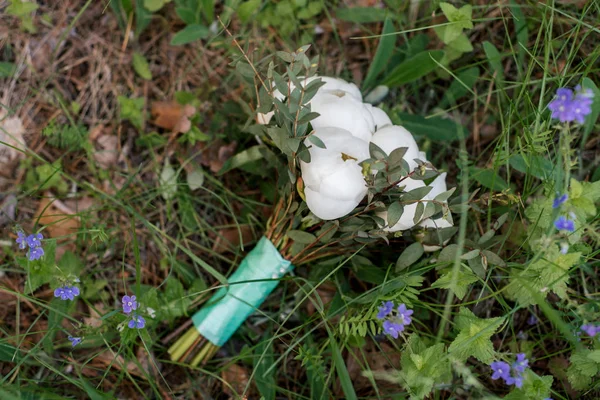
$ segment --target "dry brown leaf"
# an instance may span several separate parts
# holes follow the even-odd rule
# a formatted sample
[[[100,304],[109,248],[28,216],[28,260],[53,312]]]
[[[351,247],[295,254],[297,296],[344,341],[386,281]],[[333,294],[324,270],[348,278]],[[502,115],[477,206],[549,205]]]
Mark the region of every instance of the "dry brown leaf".
[[[80,225],[80,221],[76,213],[60,200],[54,198],[50,193],[46,193],[46,196],[40,200],[36,216],[38,219],[38,223],[45,226],[50,237],[55,238],[65,238],[77,232]]]
[[[24,129],[22,122],[17,116],[7,117],[5,110],[0,110],[0,143],[0,167],[12,161],[23,157],[26,149],[26,145],[23,137]]]
[[[365,346],[361,349],[354,348],[346,357],[346,365],[351,379],[354,383],[354,387],[358,390],[372,387],[370,380],[362,375],[362,371],[367,370],[371,370],[377,372],[383,372],[395,369],[399,369],[400,363],[401,353],[391,346],[384,342],[378,346],[373,342],[369,340]],[[386,381],[381,381],[381,384],[385,385]]]
[[[105,305],[101,302],[94,303],[94,307],[89,307],[89,317],[84,317],[84,321],[85,325],[96,328],[101,326],[103,322],[102,317],[105,313]]]
[[[93,360],[90,364],[96,367],[102,366],[104,370],[109,366],[120,370],[126,369],[130,374],[140,377],[146,377],[148,374],[143,373],[133,361],[129,361],[126,363],[122,355],[118,355],[116,358],[110,351],[105,351],[98,355]]]
[[[221,140],[217,139],[209,143],[203,142],[196,143],[196,146],[190,149],[189,155],[194,155],[194,160],[204,166],[209,167],[212,172],[216,173],[221,170],[225,162],[231,158],[235,153],[237,142],[234,141],[227,144]]]
[[[116,164],[119,157],[118,147],[119,145],[119,141],[117,136],[109,134],[102,134],[97,137],[96,144],[96,150],[93,155],[95,160],[100,167],[104,169],[107,169]]]
[[[240,225],[239,228],[228,228],[219,230],[218,235],[215,240],[213,245],[212,250],[220,254],[229,251],[234,251],[240,247],[240,230],[241,232],[241,238],[245,246],[254,240],[254,233],[249,225]]]
[[[189,119],[196,111],[195,107],[188,105],[183,106],[175,102],[153,102],[151,108],[151,114],[155,119],[151,122],[160,127],[170,131],[183,133],[188,132],[191,128],[191,123]]]
[[[239,398],[245,390],[249,383],[249,377],[247,369],[237,364],[232,364],[221,372],[221,377],[223,381],[222,386],[222,390],[227,394],[235,398]]]

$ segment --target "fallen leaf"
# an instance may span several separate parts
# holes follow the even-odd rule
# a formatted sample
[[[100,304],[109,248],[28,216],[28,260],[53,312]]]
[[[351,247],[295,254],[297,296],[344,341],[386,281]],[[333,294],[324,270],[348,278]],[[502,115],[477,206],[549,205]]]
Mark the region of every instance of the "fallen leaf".
[[[105,313],[105,308],[104,303],[100,302],[94,303],[94,307],[89,306],[89,317],[84,317],[84,321],[85,325],[93,328],[97,328],[101,326],[103,322],[102,317]]]
[[[222,388],[223,392],[235,398],[240,398],[241,395],[245,390],[249,383],[249,377],[247,369],[237,364],[231,364],[225,369],[221,372],[222,384]]]
[[[40,200],[36,214],[37,222],[45,227],[45,231],[51,237],[66,240],[78,231],[80,224],[80,220],[76,213],[64,203],[56,198],[50,193],[46,192],[45,197]],[[68,246],[58,246],[56,254],[57,258],[65,252]]]
[[[145,373],[140,370],[136,364],[132,361],[125,362],[123,356],[119,355],[115,357],[111,351],[105,351],[96,356],[93,360],[89,365],[96,367],[102,367],[102,370],[106,370],[107,367],[112,367],[121,370],[126,369],[130,374],[146,378],[147,376],[147,372]]]
[[[7,117],[5,110],[0,110],[0,167],[2,167],[6,164],[20,158],[23,158],[26,145],[23,137],[24,129],[22,122],[17,116]]]
[[[218,235],[215,240],[213,245],[212,250],[220,254],[229,251],[233,251],[239,248],[240,244],[240,230],[241,232],[241,238],[244,245],[251,243],[254,239],[254,234],[250,226],[251,225],[240,225],[239,228],[228,228],[219,230]]]
[[[189,151],[189,155],[193,156],[194,160],[204,166],[208,167],[214,174],[221,170],[225,162],[231,158],[235,153],[237,142],[234,141],[227,144],[221,140],[217,139],[209,143],[205,142],[199,142]]]
[[[151,108],[151,115],[155,118],[152,123],[162,128],[175,132],[186,133],[191,129],[191,122],[189,118],[194,115],[196,111],[195,107],[188,105],[183,106],[176,102],[153,102]]]
[[[100,134],[95,141],[96,145],[96,150],[93,155],[96,162],[102,169],[107,169],[115,165],[119,157],[118,147],[119,145],[119,141],[117,136],[110,134]]]
[[[372,382],[361,373],[367,369],[376,372],[382,372],[399,369],[401,353],[385,342],[380,343],[378,347],[373,341],[368,340],[366,345],[359,349],[352,347],[346,358],[346,364],[350,377],[356,390],[372,388]],[[382,387],[393,386],[391,383],[384,381],[379,381],[378,385]]]

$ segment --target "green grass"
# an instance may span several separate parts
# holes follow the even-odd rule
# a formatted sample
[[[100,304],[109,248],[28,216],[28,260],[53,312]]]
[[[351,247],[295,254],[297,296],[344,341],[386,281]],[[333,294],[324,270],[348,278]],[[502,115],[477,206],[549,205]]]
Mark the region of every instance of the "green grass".
[[[600,6],[592,1],[581,7],[559,3],[515,2],[472,6],[473,29],[464,29],[474,49],[447,65],[420,52],[448,48],[430,29],[448,23],[440,9],[423,2],[411,11],[408,6],[388,4],[388,14],[377,9],[340,11],[345,22],[335,16],[344,5],[325,1],[318,16],[304,19],[284,34],[265,3],[241,24],[235,15],[228,28],[256,65],[275,51],[292,51],[309,40],[314,44],[308,55],[320,55],[319,73],[349,79],[369,77],[369,87],[390,82],[390,92],[381,104],[395,123],[403,123],[413,131],[434,165],[450,173],[449,187],[456,186],[454,218],[458,231],[451,241],[459,251],[428,253],[401,271],[395,269],[397,259],[413,238],[399,238],[296,268],[209,363],[197,368],[171,361],[167,352],[178,330],[231,273],[263,233],[272,208],[278,175],[266,159],[245,163],[222,175],[211,170],[208,162],[218,157],[223,145],[236,141],[238,153],[258,144],[255,137],[244,130],[254,109],[254,89],[227,63],[242,56],[225,32],[182,46],[169,46],[173,34],[184,27],[172,4],[165,6],[139,36],[129,37],[126,18],[119,29],[112,6],[81,1],[64,23],[79,36],[54,35],[44,17],[56,22],[66,16],[60,7],[41,6],[34,18],[38,33],[23,32],[18,17],[3,14],[11,32],[0,55],[0,61],[9,63],[0,76],[2,107],[26,122],[28,148],[8,175],[0,174],[1,202],[13,193],[18,209],[9,219],[0,214],[0,302],[0,398],[239,398],[342,399],[408,398],[423,376],[435,379],[431,399],[493,398],[506,395],[512,388],[490,378],[490,367],[479,358],[461,358],[452,363],[449,377],[441,367],[455,338],[466,331],[474,349],[491,334],[495,360],[513,360],[516,353],[527,352],[534,374],[552,377],[551,392],[532,376],[527,377],[526,394],[514,392],[508,398],[597,398],[599,381],[594,356],[569,359],[575,351],[596,350],[599,344],[575,339],[582,323],[598,321],[598,212],[587,217],[588,230],[570,246],[582,255],[575,265],[554,258],[541,246],[535,240],[552,232],[552,220],[531,218],[532,203],[568,191],[569,177],[583,182],[599,181],[597,123],[560,134],[546,107],[558,87],[573,87],[586,78],[599,86],[600,31],[596,27]],[[193,123],[209,140],[193,146],[152,123],[151,102],[175,99],[176,92],[187,92],[198,110]],[[13,242],[17,223],[30,232],[43,227],[65,254],[55,270],[53,260],[44,265],[45,275],[31,268]],[[374,335],[370,326],[382,300],[405,302],[416,311],[404,337],[394,340]],[[516,276],[518,270],[533,271],[540,261],[565,269],[551,284],[569,276],[567,298],[538,293],[534,281]],[[119,310],[121,296],[132,293],[157,312],[144,331],[117,330],[127,320]],[[99,145],[88,136],[99,124],[106,127],[102,134],[117,136],[119,157],[107,169],[96,162]],[[67,270],[81,278],[81,293],[76,304],[52,298],[55,279]],[[24,41],[48,37],[57,43],[44,64],[30,63]],[[68,205],[72,213],[59,208],[51,223],[39,223],[35,215],[40,201],[50,195]],[[502,318],[501,325],[470,332],[457,317],[461,308],[470,309],[479,319]],[[462,272],[476,276],[462,297],[431,284],[446,273],[454,286]],[[490,262],[485,269],[478,257],[463,259],[491,228],[496,234],[480,246],[498,255],[504,263]],[[139,52],[149,64],[153,80],[146,81],[132,70],[131,56]],[[140,114],[132,116],[120,108],[116,97],[144,99]],[[193,192],[188,186],[186,165],[202,170],[204,184]],[[510,296],[510,287],[519,284],[532,297],[531,305],[521,305]],[[25,288],[32,274],[46,280],[33,294]],[[160,183],[167,157],[177,177]],[[135,141],[154,132],[162,139],[151,147]],[[574,390],[566,374],[591,377]],[[90,199],[91,207],[81,211],[68,199]],[[83,343],[72,349],[66,335],[83,336]],[[79,221],[76,231],[60,231],[66,221]],[[598,204],[599,195],[586,186],[583,193]],[[96,54],[84,41],[98,38]],[[233,241],[226,252],[214,243]],[[505,213],[509,216],[501,227],[493,224]],[[539,320],[534,326],[526,322],[533,312]],[[325,34],[314,34],[316,24],[326,28]],[[384,21],[390,35],[379,37]],[[430,63],[432,72],[423,73],[423,63]],[[80,97],[79,85],[90,92]],[[201,13],[202,25],[212,23]],[[426,372],[416,373],[419,361]]]

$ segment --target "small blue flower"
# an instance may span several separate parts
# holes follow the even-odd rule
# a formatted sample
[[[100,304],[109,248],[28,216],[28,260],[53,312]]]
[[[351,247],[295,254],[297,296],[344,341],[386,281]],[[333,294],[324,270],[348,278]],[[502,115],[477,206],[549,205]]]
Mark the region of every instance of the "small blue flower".
[[[524,353],[518,353],[517,356],[517,360],[513,365],[513,369],[519,373],[523,373],[528,366],[528,362],[529,362]]]
[[[397,339],[399,335],[399,333],[403,331],[404,329],[404,325],[389,320],[385,320],[383,324],[383,328],[384,332],[385,333],[391,336],[395,339]]]
[[[124,313],[129,314],[133,310],[137,310],[138,304],[136,300],[136,296],[135,295],[131,296],[124,295],[122,299],[123,309]]]
[[[500,361],[495,361],[497,362],[492,362],[490,366],[493,372],[492,377],[493,380],[496,380],[500,378],[504,379],[505,381],[509,379],[510,375],[510,367],[506,362]]]
[[[54,296],[58,298],[61,298],[61,300],[74,300],[74,297],[79,295],[80,291],[78,287],[74,286],[70,287],[68,286],[64,286],[66,287],[60,287],[54,290]]]
[[[592,324],[584,324],[586,325],[582,325],[580,329],[588,335],[592,337],[595,337],[599,332],[600,334],[600,327],[597,326]]]
[[[83,338],[77,337],[73,337],[69,335],[68,338],[72,345],[72,347],[74,347],[80,343],[81,343],[82,339]]]
[[[26,237],[24,233],[22,231],[18,231],[20,232],[17,232],[18,238],[17,236],[16,242],[21,250],[25,249],[27,245],[26,241]]]
[[[377,315],[377,319],[382,320],[389,315],[393,310],[394,304],[392,301],[388,301],[384,303],[383,302],[381,307],[379,307],[379,311]]]
[[[400,304],[398,308],[398,318],[399,318],[402,325],[408,325],[410,324],[412,320],[410,316],[412,315],[414,311],[412,310],[407,309],[406,305],[404,304]]]
[[[45,254],[43,248],[41,247],[32,247],[34,248],[30,248],[28,255],[30,261],[41,259],[41,257]]]
[[[554,199],[553,203],[553,207],[554,209],[558,208],[568,200],[568,194],[564,194]]]
[[[139,329],[143,329],[145,326],[145,319],[141,316],[134,314],[128,324],[128,327],[132,329],[136,328]]]
[[[528,325],[532,326],[537,324],[538,320],[537,316],[534,314],[532,314],[527,320]]]
[[[31,249],[36,248],[41,246],[41,240],[43,239],[43,235],[41,233],[37,233],[35,234],[31,234],[25,238],[28,245]]]
[[[590,89],[582,90],[581,86],[577,86],[575,95],[571,89],[565,88],[559,88],[557,91],[557,96],[553,101],[548,104],[548,108],[552,111],[551,117],[564,123],[576,121],[582,125],[585,121],[585,117],[591,113],[591,109],[593,94]]]
[[[513,384],[518,388],[522,388],[523,384],[523,377],[520,375],[515,375],[517,376],[508,377],[505,381],[507,385],[513,385]]]
[[[574,232],[575,228],[574,221],[570,220],[564,216],[560,216],[555,222],[554,224],[557,230],[565,230],[569,232]]]

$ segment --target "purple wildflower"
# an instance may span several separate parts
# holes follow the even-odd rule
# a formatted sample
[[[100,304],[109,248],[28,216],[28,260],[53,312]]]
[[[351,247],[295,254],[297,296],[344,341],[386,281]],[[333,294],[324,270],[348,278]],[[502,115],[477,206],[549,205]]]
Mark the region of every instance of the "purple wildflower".
[[[68,338],[72,345],[72,347],[74,347],[80,343],[81,343],[82,339],[83,338],[77,337],[73,337],[69,335]]]
[[[136,296],[135,295],[131,296],[124,295],[122,299],[123,309],[124,313],[129,314],[133,310],[137,310],[138,304],[136,300]]]
[[[553,207],[554,209],[558,208],[568,200],[568,194],[564,194],[554,199],[553,203]]]
[[[64,286],[66,287],[60,287],[54,290],[54,296],[58,298],[61,298],[61,300],[74,300],[74,297],[79,295],[80,291],[78,287],[74,286],[70,287],[68,286]]]
[[[403,331],[404,329],[404,325],[389,320],[385,320],[383,324],[384,333],[385,333],[391,336],[395,339],[397,339],[399,335],[399,333]]]
[[[412,315],[414,311],[412,310],[407,309],[405,304],[400,304],[398,308],[398,317],[400,320],[402,325],[408,325],[410,324],[412,320],[410,316]]]
[[[554,224],[557,230],[565,230],[570,232],[574,232],[575,228],[574,221],[570,220],[564,216],[560,216],[555,222]]]
[[[18,233],[17,231],[18,238],[17,236],[16,242],[21,250],[25,249],[27,245],[26,240],[25,234],[21,231],[19,231]]]
[[[377,319],[382,320],[388,316],[392,311],[394,306],[394,304],[392,301],[388,301],[384,303],[383,302],[381,307],[379,307],[379,311],[377,315]]]
[[[586,325],[582,325],[580,329],[583,331],[588,335],[592,337],[595,337],[600,331],[599,327],[595,325],[591,324],[584,324]]]
[[[512,376],[505,379],[506,384],[509,385],[513,385],[513,384],[518,388],[522,388],[523,384],[523,379],[522,375],[515,375],[517,376]]]
[[[559,88],[557,91],[557,96],[553,101],[549,103],[548,107],[552,112],[551,116],[563,123],[576,121],[582,125],[585,121],[585,117],[591,113],[592,97],[594,96],[590,90],[582,90],[580,86],[576,86],[577,93],[575,95],[572,90],[567,88]]]
[[[128,324],[128,327],[132,329],[136,328],[139,329],[143,329],[145,326],[145,319],[141,316],[134,314]]]
[[[534,314],[532,314],[527,320],[527,324],[531,326],[537,324],[538,320],[537,316]]]
[[[37,234],[32,234],[26,237],[25,240],[30,248],[33,249],[41,246],[41,240],[43,239],[43,235],[40,233],[35,233]]]
[[[513,365],[513,369],[519,373],[523,373],[528,366],[529,361],[526,357],[525,353],[518,353],[517,356],[517,360]]]
[[[496,380],[500,378],[504,379],[506,381],[509,379],[510,367],[506,362],[498,361],[490,363],[490,367],[491,367],[493,372],[492,377],[493,380]]]
[[[41,247],[34,247],[29,250],[28,256],[30,261],[41,259],[41,257],[45,254],[43,248]]]

